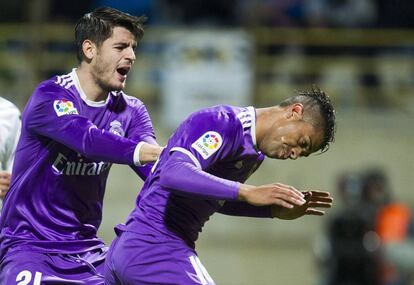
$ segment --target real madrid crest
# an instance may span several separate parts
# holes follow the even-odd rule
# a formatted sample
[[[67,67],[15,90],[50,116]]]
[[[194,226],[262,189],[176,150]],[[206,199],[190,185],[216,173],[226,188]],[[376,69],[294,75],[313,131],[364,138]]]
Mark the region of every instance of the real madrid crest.
[[[109,132],[110,132],[116,135],[123,137],[125,136],[125,133],[122,127],[122,123],[117,120],[115,120],[110,123],[110,127]]]

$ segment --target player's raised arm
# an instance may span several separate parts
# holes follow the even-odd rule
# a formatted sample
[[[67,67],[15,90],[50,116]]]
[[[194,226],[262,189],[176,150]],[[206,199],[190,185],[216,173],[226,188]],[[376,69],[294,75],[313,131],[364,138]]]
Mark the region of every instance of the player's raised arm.
[[[173,152],[168,161],[168,168],[164,171],[160,177],[160,183],[165,187],[174,191],[209,199],[220,199],[234,201],[244,201],[255,206],[277,205],[288,208],[294,208],[294,205],[299,206],[305,204],[304,195],[293,187],[279,183],[257,186],[253,186],[236,182],[218,177],[210,174],[196,167],[189,157],[179,152]]]
[[[100,160],[116,163],[138,165],[154,161],[159,153],[160,149],[156,147],[149,146],[145,143],[139,144],[135,141],[118,135],[106,130],[100,129],[91,121],[81,113],[82,107],[73,95],[62,92],[58,85],[56,86],[47,86],[48,90],[43,90],[47,87],[39,87],[35,92],[29,102],[23,115],[24,119],[24,123],[23,128],[27,128],[29,133],[46,137],[64,145],[91,159]],[[64,110],[60,109],[61,105]],[[143,161],[139,161],[142,157]]]
[[[180,152],[172,152],[168,159],[167,167],[163,170],[160,176],[160,184],[171,191],[177,192],[191,196],[195,196],[200,198],[230,200],[237,200],[239,190],[241,183],[221,178],[208,173],[197,167],[191,159],[190,157]]]

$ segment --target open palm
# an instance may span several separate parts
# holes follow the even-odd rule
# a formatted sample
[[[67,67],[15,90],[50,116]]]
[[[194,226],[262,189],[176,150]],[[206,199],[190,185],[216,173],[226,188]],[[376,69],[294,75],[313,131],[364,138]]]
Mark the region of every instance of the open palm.
[[[325,214],[325,211],[316,208],[331,208],[333,200],[329,192],[321,191],[305,191],[302,193],[306,196],[304,198],[306,201],[302,206],[294,205],[293,208],[288,208],[277,205],[271,205],[272,217],[281,219],[288,220],[296,219],[305,215],[312,215],[321,216]]]

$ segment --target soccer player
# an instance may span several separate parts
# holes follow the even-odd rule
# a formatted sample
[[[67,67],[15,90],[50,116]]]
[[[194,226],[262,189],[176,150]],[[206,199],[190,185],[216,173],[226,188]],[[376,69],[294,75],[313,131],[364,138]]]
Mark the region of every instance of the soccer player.
[[[16,106],[12,103],[5,99],[0,96],[0,200],[4,199],[10,185],[11,172],[17,143],[20,133],[20,112]],[[1,208],[1,201],[0,203],[0,210]]]
[[[125,223],[116,227],[117,237],[113,242],[108,253],[106,262],[105,279],[107,284],[215,284],[196,255],[195,242],[204,224],[214,212],[219,212],[227,215],[292,219],[307,215],[323,215],[324,211],[318,207],[327,208],[331,207],[332,199],[327,191],[299,191],[293,187],[279,183],[257,186],[243,184],[246,180],[260,165],[266,156],[277,159],[296,159],[320,151],[325,152],[334,138],[335,126],[335,115],[333,107],[325,93],[317,87],[287,99],[277,106],[258,109],[251,107],[244,108],[223,105],[200,110],[189,116],[178,128],[172,136],[144,185],[137,199],[136,206]]]
[[[147,110],[141,101],[122,92],[129,72],[136,58],[134,50],[143,35],[142,19],[111,8],[99,8],[82,17],[76,24],[75,35],[78,51],[79,66],[66,75],[56,76],[39,84],[26,105],[22,118],[22,132],[17,148],[12,180],[9,192],[6,197],[0,222],[1,231],[0,240],[0,284],[36,285],[43,284],[103,284],[103,272],[106,249],[104,243],[96,234],[102,219],[102,205],[107,177],[112,163],[129,164],[143,179],[148,175],[150,166],[139,166],[156,160],[162,150],[156,143],[152,125]]]

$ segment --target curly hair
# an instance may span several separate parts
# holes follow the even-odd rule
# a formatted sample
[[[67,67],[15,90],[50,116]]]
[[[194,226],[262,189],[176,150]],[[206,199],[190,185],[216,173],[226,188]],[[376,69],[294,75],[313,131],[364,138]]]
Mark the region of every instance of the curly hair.
[[[311,89],[302,91],[298,91],[298,94],[285,100],[278,105],[282,107],[291,105],[297,103],[303,104],[304,108],[304,120],[308,121],[312,124],[317,128],[324,128],[324,138],[320,149],[322,153],[328,151],[330,143],[334,142],[335,138],[336,126],[336,119],[335,110],[329,97],[326,93],[319,88],[314,85]],[[315,119],[315,117],[319,117],[321,119]]]
[[[138,42],[143,37],[144,31],[143,23],[145,22],[146,18],[145,16],[137,17],[110,7],[102,7],[94,10],[90,13],[88,13],[78,20],[75,26],[75,40],[77,48],[77,57],[79,62],[81,62],[84,56],[82,48],[83,42],[88,39],[95,43],[99,48],[106,39],[112,36],[113,28],[119,26],[128,29],[135,37]]]

